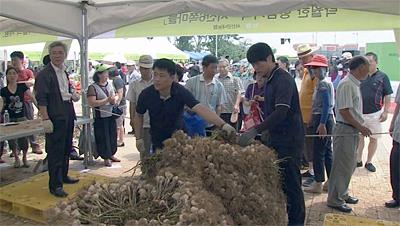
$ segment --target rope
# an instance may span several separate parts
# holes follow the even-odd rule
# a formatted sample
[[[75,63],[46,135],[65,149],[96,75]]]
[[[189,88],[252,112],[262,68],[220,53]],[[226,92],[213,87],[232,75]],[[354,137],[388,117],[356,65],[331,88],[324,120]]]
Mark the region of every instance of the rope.
[[[360,136],[363,134],[359,133],[353,133],[351,134],[333,134],[319,135],[317,134],[305,135],[305,137],[334,137],[351,136]],[[390,134],[390,132],[383,132],[379,133],[374,133],[370,134],[373,136],[374,135],[383,135]]]
[[[323,137],[335,137],[352,136],[360,136],[363,134],[359,133],[352,133],[350,134],[328,134],[324,135],[314,134],[306,134],[305,137],[313,138],[316,137],[320,138]],[[389,135],[392,133],[388,132],[381,132],[379,133],[372,133],[371,136],[376,135]],[[99,109],[93,108],[94,109],[98,111],[108,113],[115,116],[120,116],[118,115],[108,111]],[[130,117],[124,116],[125,119],[130,119]],[[85,107],[89,107],[92,108],[92,107],[85,105]],[[240,133],[236,134],[239,135],[240,135]],[[261,135],[260,133],[259,135]]]

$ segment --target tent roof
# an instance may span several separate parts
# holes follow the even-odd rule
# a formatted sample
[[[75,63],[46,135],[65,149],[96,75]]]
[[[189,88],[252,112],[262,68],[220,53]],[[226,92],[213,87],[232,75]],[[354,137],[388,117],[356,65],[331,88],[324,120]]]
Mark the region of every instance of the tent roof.
[[[0,15],[0,31],[14,31],[42,33],[77,38],[81,38],[84,34],[82,27],[82,5],[86,5],[88,19],[87,23],[88,39],[115,29],[128,25],[164,16],[185,12],[199,12],[227,16],[247,16],[266,15],[274,13],[285,12],[313,5],[317,5],[321,7],[327,7],[348,9],[396,15],[400,15],[400,0],[345,0],[262,0],[148,0],[35,0],[1,0]]]

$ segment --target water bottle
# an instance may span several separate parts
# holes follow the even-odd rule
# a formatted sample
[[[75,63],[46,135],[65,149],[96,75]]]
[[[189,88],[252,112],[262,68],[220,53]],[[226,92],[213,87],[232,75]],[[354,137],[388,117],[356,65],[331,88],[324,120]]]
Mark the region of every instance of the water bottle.
[[[4,114],[3,115],[4,123],[9,123],[10,121],[8,110],[5,110]]]

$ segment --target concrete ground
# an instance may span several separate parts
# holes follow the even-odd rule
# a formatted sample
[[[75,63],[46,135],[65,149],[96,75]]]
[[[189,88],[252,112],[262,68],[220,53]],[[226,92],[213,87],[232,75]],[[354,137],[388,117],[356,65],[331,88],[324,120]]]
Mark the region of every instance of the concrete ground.
[[[377,169],[375,173],[369,172],[363,167],[357,168],[353,176],[349,190],[351,195],[356,197],[360,200],[358,204],[352,206],[354,211],[348,215],[351,215],[391,221],[396,221],[400,222],[400,209],[389,209],[384,207],[384,202],[391,199],[391,193],[389,169],[389,157],[391,148],[392,140],[389,135],[383,135],[378,144],[378,149],[373,162]],[[114,177],[125,176],[129,176],[133,172],[125,172],[134,166],[139,158],[139,154],[135,147],[135,136],[126,134],[125,137],[125,147],[119,148],[116,156],[123,161],[120,163],[114,163],[112,167],[104,167],[102,160],[98,159],[94,166],[90,166],[88,170],[84,168],[81,161],[70,161],[70,169],[80,171],[84,170],[93,173]],[[317,195],[305,193],[305,198],[307,215],[306,216],[306,225],[323,225],[324,217],[326,213],[341,213],[326,206],[327,192]],[[4,158],[8,162],[0,165],[0,187],[33,175],[32,168],[28,169],[16,169],[12,168],[12,160],[8,158],[8,154],[4,154]],[[0,212],[0,225],[40,225],[35,222]],[[39,155],[30,153],[28,157],[32,166],[39,158],[44,158],[45,154]],[[392,115],[384,125],[384,131],[388,131],[388,126]],[[364,155],[364,162],[366,158],[367,150],[365,146]],[[130,131],[130,126],[126,131]]]

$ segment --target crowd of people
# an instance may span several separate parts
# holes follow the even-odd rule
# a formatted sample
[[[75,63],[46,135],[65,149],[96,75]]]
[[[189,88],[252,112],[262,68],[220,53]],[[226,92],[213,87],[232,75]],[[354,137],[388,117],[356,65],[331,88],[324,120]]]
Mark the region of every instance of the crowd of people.
[[[120,160],[115,157],[118,147],[125,146],[123,138],[128,126],[125,122],[126,114],[130,116],[130,125],[136,138],[136,146],[142,160],[163,147],[163,141],[171,137],[174,132],[181,129],[193,135],[206,136],[220,128],[228,134],[240,134],[238,141],[241,146],[249,145],[254,139],[258,139],[265,145],[275,150],[279,159],[279,169],[282,176],[282,188],[287,197],[287,206],[289,225],[303,225],[305,217],[305,208],[303,192],[320,193],[328,191],[327,206],[343,212],[353,211],[348,204],[356,204],[359,199],[350,196],[348,190],[350,181],[355,168],[363,166],[374,173],[373,157],[377,148],[377,140],[382,132],[381,125],[387,118],[392,90],[388,76],[377,68],[378,56],[371,52],[361,56],[351,56],[346,63],[346,73],[334,78],[330,75],[328,59],[306,43],[297,47],[298,59],[295,74],[289,72],[289,60],[284,57],[275,58],[271,47],[264,43],[256,43],[247,50],[247,61],[252,67],[251,84],[243,84],[228,59],[207,55],[196,68],[187,68],[168,59],[153,60],[150,55],[141,55],[137,64],[131,61],[124,65],[116,63],[112,65],[100,64],[89,68],[90,85],[85,93],[94,117],[94,135],[98,153],[107,167]],[[21,59],[21,55],[12,53],[13,65],[6,70],[7,86],[1,89],[3,116],[6,110],[10,115],[10,120],[16,122],[33,118],[32,102],[37,106],[42,120],[50,120],[54,128],[52,133],[47,133],[45,146],[48,162],[50,193],[58,197],[68,196],[63,189],[63,183],[77,183],[79,180],[68,177],[68,164],[72,149],[72,139],[75,115],[73,104],[81,98],[68,78],[64,65],[67,49],[63,42],[54,42],[49,47],[49,63],[34,77],[14,61]],[[390,129],[393,140],[393,146],[390,163],[393,200],[386,203],[387,207],[399,207],[399,162],[400,122],[397,105]],[[15,166],[20,167],[17,148],[23,151],[23,166],[27,166],[26,154],[28,149],[28,138],[23,138],[9,142],[15,159]],[[362,152],[364,145],[364,137],[369,137],[368,156],[363,165]],[[30,142],[34,152],[40,153],[33,137]],[[308,170],[301,175],[301,166],[307,166]],[[34,96],[29,90],[34,85]],[[396,103],[400,102],[397,90]]]

